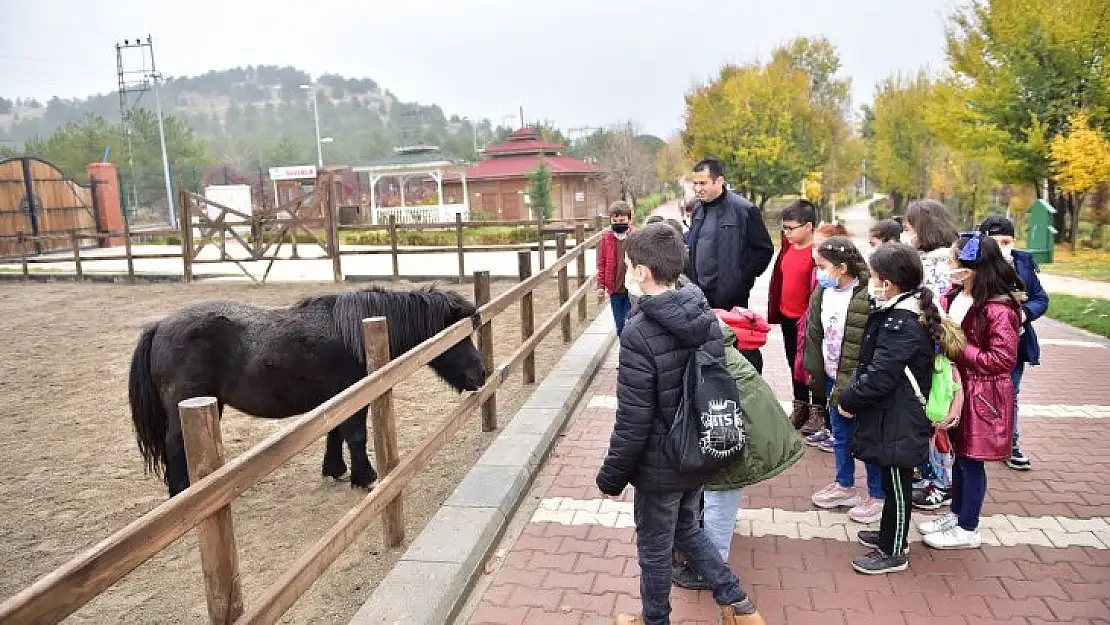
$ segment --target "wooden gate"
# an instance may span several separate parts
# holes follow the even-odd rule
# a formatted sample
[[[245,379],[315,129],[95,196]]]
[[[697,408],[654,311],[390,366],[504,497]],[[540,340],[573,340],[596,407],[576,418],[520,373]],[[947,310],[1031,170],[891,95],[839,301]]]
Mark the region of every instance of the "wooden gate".
[[[296,260],[301,258],[297,243],[316,245],[323,255],[313,254],[308,258],[332,258],[334,270],[338,271],[337,261],[339,257],[335,199],[338,195],[336,188],[338,177],[330,173],[322,173],[314,190],[272,208],[254,209],[248,214],[188,191],[179,185],[179,212],[182,225],[182,241],[185,281],[192,281],[192,264],[234,262],[244,274],[256,282],[265,282],[276,260]],[[243,262],[267,262],[261,276],[254,275]],[[200,254],[208,246],[218,247],[218,258],[201,258]],[[282,256],[282,247],[288,244],[291,252],[289,256]]]
[[[94,192],[89,188],[76,183],[51,164],[38,158],[23,156],[0,161],[0,250],[0,257],[18,255],[23,252],[30,254],[71,248],[70,233],[97,234],[99,227],[99,213]],[[12,236],[20,234],[35,238],[25,244],[27,249]]]

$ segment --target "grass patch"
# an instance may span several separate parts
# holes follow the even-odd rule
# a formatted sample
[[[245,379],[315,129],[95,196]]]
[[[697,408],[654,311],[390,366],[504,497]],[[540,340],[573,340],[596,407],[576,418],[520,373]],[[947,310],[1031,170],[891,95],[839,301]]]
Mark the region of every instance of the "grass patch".
[[[1045,273],[1061,275],[1105,282],[1110,282],[1110,251],[1094,250],[1078,250],[1074,253],[1065,245],[1057,245],[1055,251],[1053,263],[1042,265],[1040,270]]]
[[[1095,298],[1089,298],[1053,293],[1050,297],[1050,304],[1046,315],[1057,320],[1089,331],[1110,339],[1110,300]]]

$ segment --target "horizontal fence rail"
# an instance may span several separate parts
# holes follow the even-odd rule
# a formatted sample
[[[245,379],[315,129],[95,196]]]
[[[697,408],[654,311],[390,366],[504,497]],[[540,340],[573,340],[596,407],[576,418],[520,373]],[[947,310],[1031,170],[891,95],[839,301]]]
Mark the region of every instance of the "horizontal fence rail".
[[[217,425],[209,398],[193,398],[181,403],[193,416],[183,419],[183,427],[200,428],[187,435],[190,474],[199,478],[180,494],[168,500],[0,604],[0,625],[55,623],[67,617],[195,527],[202,524],[202,558],[211,623],[274,624],[372,522],[385,513],[386,544],[394,547],[404,539],[401,500],[405,488],[462,426],[468,416],[483,406],[493,406],[497,391],[513,370],[524,363],[525,382],[534,382],[534,352],[539,343],[583,304],[595,283],[579,275],[577,290],[570,292],[565,269],[575,260],[582,269],[585,251],[597,245],[603,235],[598,232],[583,240],[548,267],[531,276],[530,252],[520,252],[521,282],[480,306],[473,317],[458,322],[387,363],[388,339],[384,318],[363,320],[369,375],[225,464]],[[244,607],[241,599],[234,534],[228,507],[236,498],[367,404],[372,405],[376,455],[384,477],[373,490],[311,546],[259,598]],[[559,280],[560,308],[532,333],[534,322],[522,323],[522,345],[500,365],[492,360],[492,331],[479,332],[479,349],[488,356],[489,377],[481,388],[467,394],[430,435],[403,457],[396,456],[395,425],[391,404],[392,388],[475,331],[489,328],[497,317],[519,301],[522,315],[532,316],[531,292],[553,276]],[[475,272],[475,291],[489,288],[489,272]],[[491,419],[483,409],[483,428],[496,427],[496,413]],[[555,243],[565,249],[565,233]]]

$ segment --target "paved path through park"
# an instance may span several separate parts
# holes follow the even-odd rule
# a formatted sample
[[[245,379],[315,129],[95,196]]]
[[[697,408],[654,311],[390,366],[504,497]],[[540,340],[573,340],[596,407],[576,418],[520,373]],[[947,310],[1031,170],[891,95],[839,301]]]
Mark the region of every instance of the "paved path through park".
[[[1048,319],[1037,322],[1044,352],[1042,365],[1025,374],[1021,407],[1023,447],[1034,463],[1034,470],[1020,474],[997,462],[988,466],[989,492],[983,512],[985,545],[981,550],[942,552],[914,543],[908,572],[871,578],[853,572],[849,561],[865,549],[852,540],[861,527],[838,512],[816,511],[809,496],[833,479],[833,456],[810,448],[794,468],[772,480],[745,489],[743,509],[735,531],[730,562],[770,625],[1041,625],[1047,623],[1110,624],[1110,453],[1104,439],[1110,423],[1110,344]],[[605,624],[618,612],[639,610],[638,574],[631,515],[631,488],[618,500],[602,501],[593,481],[608,444],[614,416],[617,354],[614,350],[562,435],[460,615],[458,623]],[[717,612],[708,593],[673,589],[674,623],[717,623]],[[790,399],[788,377],[780,333],[776,329],[764,351],[766,375],[781,400]],[[766,275],[757,285],[752,308],[766,310]],[[857,484],[862,485],[862,468],[857,471]],[[915,511],[914,524],[926,515]]]

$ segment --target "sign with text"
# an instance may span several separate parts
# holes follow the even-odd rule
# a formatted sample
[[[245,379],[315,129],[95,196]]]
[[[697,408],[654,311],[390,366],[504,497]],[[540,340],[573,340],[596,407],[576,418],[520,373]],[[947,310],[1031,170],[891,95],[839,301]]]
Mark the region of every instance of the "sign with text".
[[[271,180],[276,181],[315,178],[317,177],[317,171],[315,165],[274,167],[269,168],[269,172]]]

